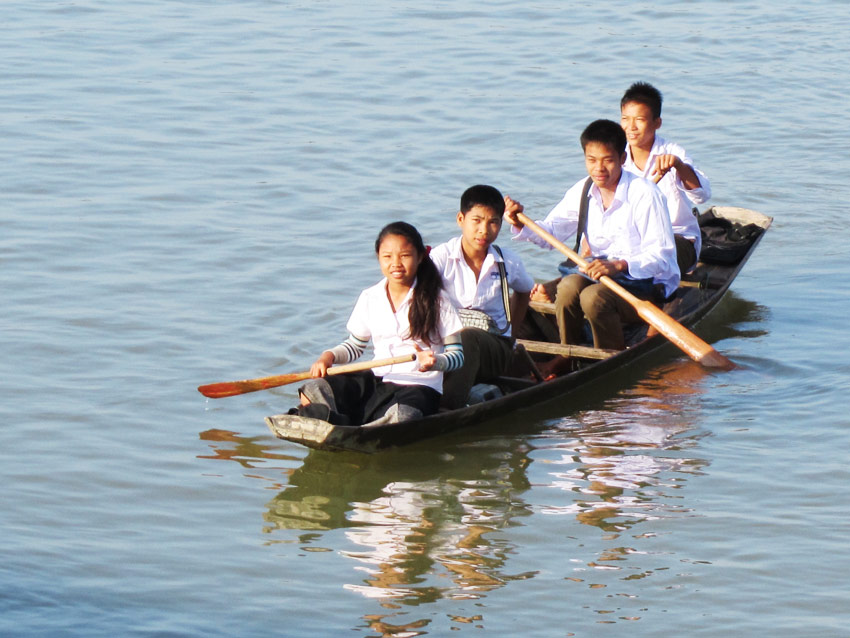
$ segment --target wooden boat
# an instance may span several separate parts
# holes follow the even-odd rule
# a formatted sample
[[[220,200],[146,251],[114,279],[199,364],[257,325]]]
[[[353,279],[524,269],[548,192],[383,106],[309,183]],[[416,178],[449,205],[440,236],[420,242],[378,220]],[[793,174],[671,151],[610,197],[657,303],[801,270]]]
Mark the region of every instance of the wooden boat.
[[[518,339],[515,354],[506,374],[494,382],[497,396],[457,409],[402,423],[379,423],[356,426],[333,425],[325,421],[290,415],[277,415],[266,418],[267,425],[277,437],[313,448],[373,452],[383,448],[402,445],[479,423],[491,418],[563,398],[588,383],[616,369],[629,365],[666,344],[667,340],[660,334],[650,335],[647,326],[633,326],[627,333],[628,347],[622,351],[599,350],[588,346],[564,346],[559,343],[554,322],[544,315],[552,310],[552,304],[532,303],[527,320],[528,328],[542,336],[537,340]],[[759,243],[773,218],[751,210],[732,207],[714,207],[699,216],[704,239],[700,262],[684,279],[674,297],[663,306],[664,311],[685,326],[692,326],[716,306]],[[568,353],[573,361],[573,370],[546,382],[536,371],[535,362],[555,355]]]

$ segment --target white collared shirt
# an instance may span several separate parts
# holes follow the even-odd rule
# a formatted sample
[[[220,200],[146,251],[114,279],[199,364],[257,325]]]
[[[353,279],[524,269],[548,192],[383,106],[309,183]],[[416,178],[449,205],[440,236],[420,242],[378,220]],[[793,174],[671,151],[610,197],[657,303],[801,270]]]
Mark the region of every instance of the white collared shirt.
[[[429,344],[409,338],[410,328],[408,314],[416,282],[394,313],[387,295],[387,279],[383,278],[380,282],[362,291],[351,314],[346,327],[351,334],[366,341],[372,340],[374,359],[388,358],[417,352],[414,343],[424,350],[430,348],[435,355],[444,352],[443,342],[447,336],[460,331],[463,327],[457,313],[448,297],[441,292],[438,328],[441,343]],[[442,393],[443,372],[433,370],[420,372],[416,360],[406,363],[374,368],[373,372],[385,381],[405,385],[425,385]]]
[[[506,327],[507,322],[498,263],[504,261],[507,281],[509,288],[521,293],[529,293],[534,284],[534,280],[527,272],[520,258],[512,250],[501,248],[504,258],[500,258],[496,250],[490,245],[477,281],[473,271],[464,258],[462,246],[462,238],[458,236],[432,249],[430,253],[431,258],[441,273],[446,293],[457,308],[471,308],[483,311],[492,318],[500,329]],[[504,336],[511,336],[511,330],[509,325]]]
[[[594,257],[604,257],[608,259],[625,259],[628,263],[628,275],[635,279],[652,278],[654,282],[663,285],[668,296],[676,290],[680,279],[671,224],[664,197],[656,185],[627,171],[623,171],[615,192],[614,200],[606,211],[603,207],[601,193],[595,184],[590,189],[586,232],[590,249]],[[538,225],[562,241],[574,236],[577,230],[579,205],[585,180],[583,178],[567,191],[563,198]],[[523,239],[551,249],[547,242],[525,227],[519,233],[513,226],[514,239]]]
[[[686,190],[677,170],[671,170],[658,182],[658,186],[666,198],[674,233],[695,241],[696,254],[699,255],[701,247],[701,235],[697,219],[692,210],[693,206],[705,203],[711,196],[710,182],[704,173],[698,169],[682,147],[677,144],[667,141],[656,135],[653,145],[643,171],[636,166],[631,153],[631,149],[627,147],[627,157],[624,167],[628,171],[650,180],[657,157],[668,154],[675,155],[694,170],[700,182],[700,187],[692,190]]]

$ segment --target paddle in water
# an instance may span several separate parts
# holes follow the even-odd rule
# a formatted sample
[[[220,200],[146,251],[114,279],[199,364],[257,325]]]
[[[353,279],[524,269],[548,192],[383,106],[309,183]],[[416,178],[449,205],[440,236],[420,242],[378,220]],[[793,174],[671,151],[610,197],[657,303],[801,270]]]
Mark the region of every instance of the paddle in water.
[[[726,369],[731,369],[735,367],[734,363],[652,303],[641,299],[632,294],[608,276],[603,275],[598,281],[633,306],[640,317],[695,361],[707,367]],[[518,220],[582,268],[589,264],[572,250],[534,222],[523,213],[516,214]]]
[[[245,380],[216,383],[198,386],[198,391],[205,396],[211,398],[223,398],[286,385],[311,378],[311,371],[306,371]],[[415,352],[411,354],[376,360],[357,362],[328,368],[327,374],[333,375],[370,369],[378,367],[413,361],[417,358]]]

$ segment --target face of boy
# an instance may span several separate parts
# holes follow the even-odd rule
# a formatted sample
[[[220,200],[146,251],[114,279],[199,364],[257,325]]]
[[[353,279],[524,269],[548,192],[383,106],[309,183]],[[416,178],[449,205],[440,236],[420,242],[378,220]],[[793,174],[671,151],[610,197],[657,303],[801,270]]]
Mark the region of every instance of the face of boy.
[[[650,150],[654,141],[656,132],[661,127],[661,118],[654,118],[650,107],[644,104],[635,102],[628,102],[621,108],[621,126],[626,134],[629,146]]]
[[[378,258],[382,274],[387,278],[390,284],[408,287],[412,285],[416,275],[418,267],[424,256],[417,253],[416,248],[403,236],[390,234],[383,238],[378,251]]]
[[[626,158],[625,153],[618,153],[610,146],[597,142],[587,142],[585,149],[585,161],[588,174],[592,179],[595,185],[601,189],[611,191],[615,190],[620,179],[623,164]]]
[[[465,252],[470,255],[476,255],[485,254],[498,235],[502,224],[502,217],[489,207],[480,205],[476,205],[465,213],[459,212],[457,218],[457,222],[462,231],[462,246]]]

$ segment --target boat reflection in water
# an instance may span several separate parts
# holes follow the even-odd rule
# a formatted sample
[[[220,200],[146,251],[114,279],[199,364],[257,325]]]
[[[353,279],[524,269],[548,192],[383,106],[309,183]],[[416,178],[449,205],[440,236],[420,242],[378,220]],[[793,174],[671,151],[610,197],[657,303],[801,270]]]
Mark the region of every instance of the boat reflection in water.
[[[364,576],[361,582],[343,586],[371,598],[399,598],[423,603],[446,597],[475,597],[510,580],[529,576],[504,573],[507,556],[516,548],[503,538],[488,538],[488,534],[518,524],[517,519],[531,514],[521,495],[529,488],[524,471],[527,449],[524,443],[501,439],[447,452],[435,450],[391,451],[374,456],[311,451],[289,478],[289,487],[272,500],[264,517],[269,524],[265,532],[281,529],[326,530],[345,528],[346,547],[333,549],[356,561]]]
[[[356,577],[339,564],[335,568],[340,587],[375,601],[379,607],[359,616],[361,626],[384,636],[428,634],[436,610],[429,605],[443,599],[458,601],[480,599],[518,580],[544,578],[538,589],[582,584],[585,599],[579,607],[595,614],[609,613],[612,593],[620,600],[636,599],[635,580],[654,575],[666,590],[675,571],[658,565],[696,561],[650,545],[659,519],[695,515],[684,505],[687,480],[702,473],[709,463],[694,454],[704,433],[694,429],[701,403],[698,397],[706,371],[694,362],[679,360],[642,372],[642,378],[615,379],[581,398],[586,408],[565,418],[514,421],[455,436],[373,454],[309,450],[302,459],[282,453],[283,447],[236,436],[204,436],[217,442],[214,458],[239,461],[256,477],[283,489],[268,503],[262,519],[271,544],[291,545],[299,552],[333,552],[351,563]],[[450,616],[451,624],[484,625],[486,606],[468,617]],[[638,618],[637,612],[623,612],[630,621]],[[274,469],[258,459],[275,459]],[[629,541],[616,540],[628,530]],[[256,464],[245,458],[256,454]]]

